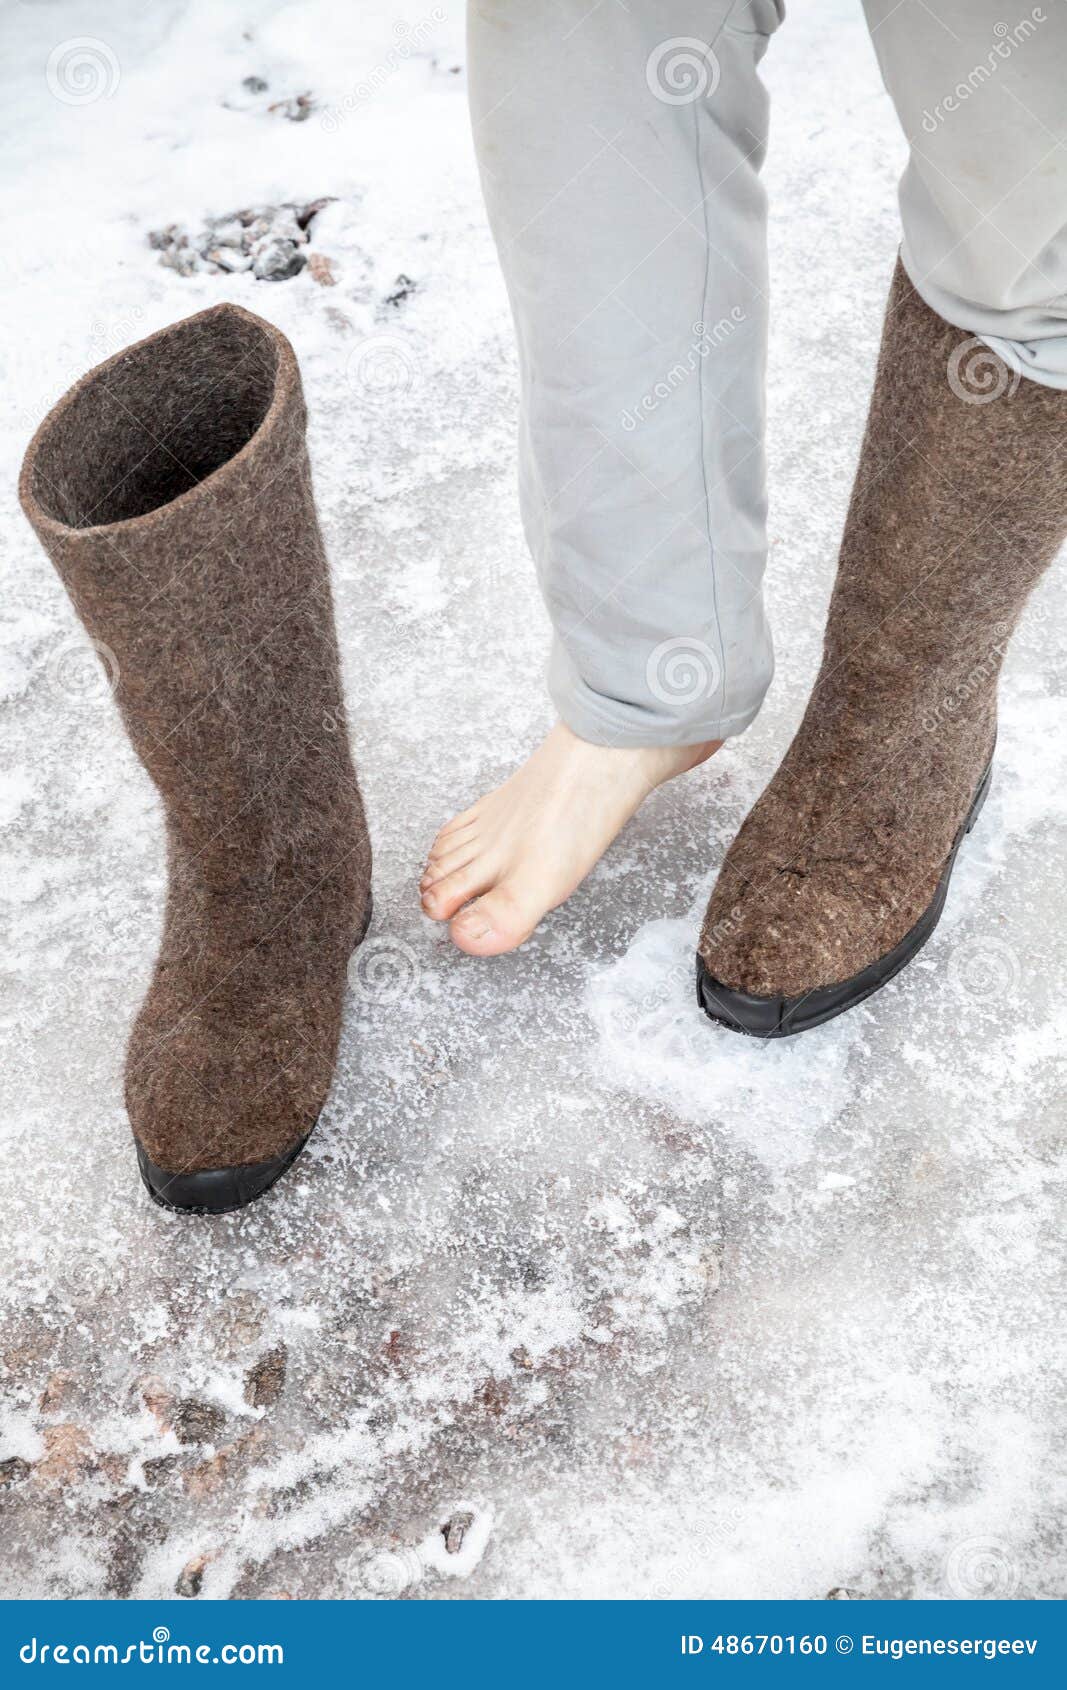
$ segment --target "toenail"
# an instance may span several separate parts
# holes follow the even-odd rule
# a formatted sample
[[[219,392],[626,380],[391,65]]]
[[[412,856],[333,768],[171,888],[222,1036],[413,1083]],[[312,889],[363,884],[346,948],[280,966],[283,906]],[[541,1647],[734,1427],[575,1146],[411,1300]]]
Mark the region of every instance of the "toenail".
[[[458,929],[467,937],[473,939],[482,939],[492,932],[491,922],[480,912],[473,910],[458,917],[455,924]]]

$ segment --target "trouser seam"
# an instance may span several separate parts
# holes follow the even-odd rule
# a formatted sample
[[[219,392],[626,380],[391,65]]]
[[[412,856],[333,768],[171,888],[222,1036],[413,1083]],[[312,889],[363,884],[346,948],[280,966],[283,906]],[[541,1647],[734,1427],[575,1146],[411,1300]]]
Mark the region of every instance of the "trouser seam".
[[[699,367],[697,388],[699,423],[700,468],[707,528],[712,597],[716,635],[719,647],[721,678],[719,692],[720,701],[719,716],[724,716],[727,691],[727,667],[718,598],[715,548],[713,536],[710,491],[708,484],[705,449],[705,367],[703,361]],[[705,241],[704,267],[699,322],[705,323],[710,282],[711,248],[704,175],[700,141],[699,100],[692,104],[695,159],[701,199],[702,219]],[[720,27],[716,40],[723,31]]]

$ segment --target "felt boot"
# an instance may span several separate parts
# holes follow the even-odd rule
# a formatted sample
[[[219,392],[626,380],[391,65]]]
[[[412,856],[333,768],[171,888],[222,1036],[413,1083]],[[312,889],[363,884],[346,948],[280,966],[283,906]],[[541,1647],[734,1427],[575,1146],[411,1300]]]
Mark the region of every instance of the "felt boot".
[[[172,1208],[214,1213],[242,1206],[271,1186],[304,1146],[325,1100],[335,1063],[347,963],[369,916],[370,846],[346,731],[328,568],[316,519],[305,442],[305,409],[295,353],[282,333],[242,309],[224,304],[182,321],[116,355],[83,378],[46,417],[27,451],[20,483],[21,502],[108,669],[126,729],[164,804],[169,876],[163,936],[152,982],[134,1025],[127,1054],[126,1100],[144,1182],[155,1199]]]
[[[997,682],[1005,648],[1031,590],[1067,536],[1067,393],[1018,377],[987,346],[947,324],[922,303],[899,263],[892,286],[869,417],[830,606],[822,665],[801,726],[776,774],[730,848],[712,896],[699,943],[698,999],[711,1018],[743,1033],[772,1038],[812,1028],[860,1002],[899,971],[929,937],[940,915],[957,850],[982,806],[995,739]]]

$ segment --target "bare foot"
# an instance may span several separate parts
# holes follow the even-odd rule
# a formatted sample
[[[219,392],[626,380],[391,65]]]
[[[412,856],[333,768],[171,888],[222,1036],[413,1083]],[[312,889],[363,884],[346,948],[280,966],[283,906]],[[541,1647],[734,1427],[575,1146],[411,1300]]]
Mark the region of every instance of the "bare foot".
[[[511,950],[526,940],[546,913],[566,900],[597,862],[616,835],[655,787],[707,760],[719,747],[720,741],[684,747],[605,748],[584,741],[559,722],[536,751],[508,781],[446,824],[435,840],[420,887],[423,910],[434,919],[450,922],[450,935],[459,948],[473,955],[490,956]]]

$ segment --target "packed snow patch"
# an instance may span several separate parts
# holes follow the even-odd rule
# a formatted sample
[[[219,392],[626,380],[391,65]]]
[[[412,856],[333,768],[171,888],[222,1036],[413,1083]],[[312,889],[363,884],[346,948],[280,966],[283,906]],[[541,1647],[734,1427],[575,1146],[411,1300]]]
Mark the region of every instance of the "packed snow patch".
[[[652,921],[639,929],[621,960],[591,976],[586,1009],[599,1033],[598,1065],[623,1086],[670,1108],[687,1121],[726,1134],[772,1169],[781,1170],[805,1161],[820,1127],[837,1116],[849,1101],[849,1058],[863,1043],[863,1017],[847,1017],[823,1030],[819,1038],[764,1042],[749,1039],[712,1026],[695,1002],[695,940],[703,910],[693,909],[687,918]]]

